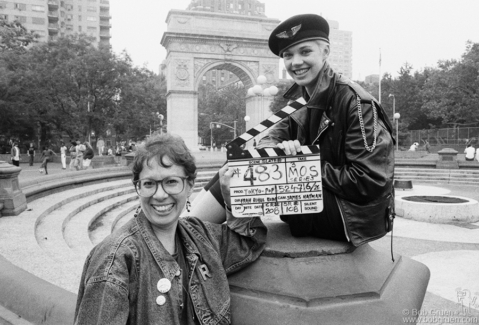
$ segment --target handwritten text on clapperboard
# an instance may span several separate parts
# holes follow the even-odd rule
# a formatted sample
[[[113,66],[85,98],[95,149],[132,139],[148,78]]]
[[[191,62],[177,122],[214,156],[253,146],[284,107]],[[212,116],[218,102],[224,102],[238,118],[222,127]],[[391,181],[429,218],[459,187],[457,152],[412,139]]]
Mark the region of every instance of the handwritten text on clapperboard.
[[[234,171],[230,186],[231,201],[233,216],[238,217],[265,216],[277,216],[281,215],[315,213],[322,211],[323,207],[320,160],[319,154],[308,156],[298,156],[259,158],[229,161],[229,166]]]

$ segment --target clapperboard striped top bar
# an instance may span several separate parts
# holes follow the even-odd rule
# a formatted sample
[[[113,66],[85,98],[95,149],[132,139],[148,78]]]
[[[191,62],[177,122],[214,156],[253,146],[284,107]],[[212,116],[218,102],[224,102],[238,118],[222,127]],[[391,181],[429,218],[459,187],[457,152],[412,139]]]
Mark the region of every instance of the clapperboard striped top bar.
[[[286,156],[285,152],[281,149],[277,148],[254,149],[242,150],[237,150],[242,145],[264,131],[268,129],[293,113],[306,105],[306,102],[302,97],[289,103],[288,105],[258,124],[227,144],[228,159],[241,159],[269,157]],[[301,148],[303,154],[315,154],[319,153],[319,146],[302,146]]]

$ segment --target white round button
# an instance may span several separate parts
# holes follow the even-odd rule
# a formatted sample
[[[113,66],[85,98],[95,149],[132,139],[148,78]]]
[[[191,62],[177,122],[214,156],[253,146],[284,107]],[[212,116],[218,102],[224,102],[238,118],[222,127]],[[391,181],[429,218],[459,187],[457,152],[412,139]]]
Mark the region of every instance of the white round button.
[[[166,301],[166,298],[162,295],[158,296],[156,299],[156,303],[161,306],[162,305],[164,305]]]
[[[158,291],[162,293],[167,293],[171,288],[171,283],[167,278],[163,278],[158,281],[157,286]]]
[[[180,276],[181,274],[181,269],[178,269],[175,274],[175,276]]]

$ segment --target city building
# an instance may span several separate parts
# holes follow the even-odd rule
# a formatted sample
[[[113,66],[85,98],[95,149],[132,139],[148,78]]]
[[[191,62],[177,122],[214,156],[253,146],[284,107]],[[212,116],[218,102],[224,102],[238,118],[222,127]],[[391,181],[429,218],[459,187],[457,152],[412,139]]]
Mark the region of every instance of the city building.
[[[379,83],[379,75],[377,74],[371,74],[373,75],[369,75],[365,77],[365,83],[371,84],[378,83]]]
[[[97,46],[102,45],[109,46],[110,42],[110,9],[109,0],[12,0],[0,0],[0,19],[4,19],[8,21],[19,21],[27,30],[32,31],[40,35],[40,41],[54,40],[58,37],[71,34],[82,33],[94,37],[94,42]]]
[[[329,34],[331,52],[330,54],[329,61],[331,65],[335,71],[344,75],[350,79],[352,78],[352,32],[348,31],[340,30],[338,22],[333,20],[327,20],[329,24],[330,28],[330,36]]]
[[[187,8],[187,10],[207,11],[216,12],[235,14],[254,16],[260,16],[265,17],[265,5],[257,0],[193,0]]]

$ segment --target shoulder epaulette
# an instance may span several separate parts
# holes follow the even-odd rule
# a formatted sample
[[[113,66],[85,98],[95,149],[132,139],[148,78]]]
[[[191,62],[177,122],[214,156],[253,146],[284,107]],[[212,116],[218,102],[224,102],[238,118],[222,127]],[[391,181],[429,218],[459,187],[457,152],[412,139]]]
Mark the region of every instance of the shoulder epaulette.
[[[338,83],[345,84],[349,86],[361,99],[361,101],[374,101],[375,103],[379,103],[379,101],[373,96],[368,92],[361,87],[360,85],[353,81],[341,75],[341,76],[337,82]]]

